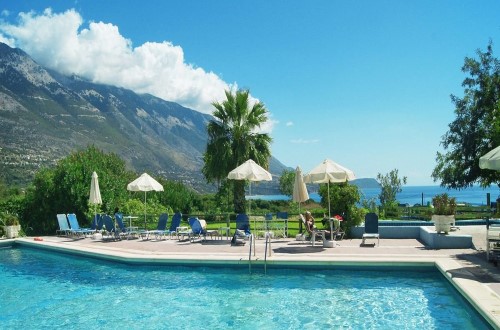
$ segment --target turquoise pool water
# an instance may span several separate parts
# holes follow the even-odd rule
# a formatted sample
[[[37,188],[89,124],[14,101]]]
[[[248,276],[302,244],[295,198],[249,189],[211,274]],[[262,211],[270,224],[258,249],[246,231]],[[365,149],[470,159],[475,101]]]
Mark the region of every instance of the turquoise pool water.
[[[343,329],[489,329],[488,325],[464,301],[437,271],[417,272],[413,271],[365,270],[269,269],[266,276],[257,269],[250,275],[247,269],[196,267],[145,266],[128,265],[25,248],[0,249],[0,323],[2,328],[11,329],[68,327],[72,329],[223,329],[228,328],[255,329],[316,329],[320,328]]]

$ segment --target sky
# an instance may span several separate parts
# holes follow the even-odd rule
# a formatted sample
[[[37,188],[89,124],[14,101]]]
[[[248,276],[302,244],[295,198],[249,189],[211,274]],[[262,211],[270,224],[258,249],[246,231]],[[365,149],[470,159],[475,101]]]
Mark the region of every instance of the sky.
[[[407,185],[440,185],[431,178],[437,151],[442,152],[441,139],[455,117],[450,95],[463,96],[462,82],[466,76],[461,70],[465,57],[475,57],[478,49],[484,50],[492,42],[495,56],[500,57],[500,0],[349,1],[329,0],[301,1],[297,0],[251,1],[213,0],[151,0],[140,2],[118,0],[56,1],[35,0],[20,1],[0,0],[0,41],[24,50],[40,64],[67,74],[76,74],[98,83],[112,84],[172,101],[204,113],[212,113],[212,102],[223,100],[226,89],[248,89],[254,99],[264,103],[269,113],[269,121],[260,129],[272,136],[271,154],[288,167],[300,166],[304,174],[328,158],[353,171],[357,178],[372,178],[398,168],[399,176],[407,176]]]

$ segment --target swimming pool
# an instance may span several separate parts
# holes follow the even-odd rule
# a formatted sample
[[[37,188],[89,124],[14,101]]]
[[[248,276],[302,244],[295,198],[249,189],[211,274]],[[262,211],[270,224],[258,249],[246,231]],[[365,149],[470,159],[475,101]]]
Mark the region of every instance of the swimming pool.
[[[325,328],[444,329],[488,329],[489,325],[478,315],[437,271],[427,267],[421,272],[353,269],[326,270],[282,268],[268,268],[266,276],[257,270],[250,275],[247,268],[239,268],[168,266],[147,266],[127,265],[105,261],[31,249],[14,247],[0,250],[0,325],[9,329],[68,327],[75,329],[105,328],[110,329],[128,328],[137,329],[151,328],[160,329],[222,328],[263,329]]]

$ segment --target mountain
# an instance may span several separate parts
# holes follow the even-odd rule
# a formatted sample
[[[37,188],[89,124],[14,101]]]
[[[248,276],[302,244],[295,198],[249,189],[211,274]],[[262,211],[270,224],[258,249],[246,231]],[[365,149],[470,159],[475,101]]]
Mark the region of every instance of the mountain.
[[[42,167],[52,166],[73,151],[83,149],[92,144],[107,152],[117,153],[126,162],[128,167],[140,173],[146,171],[153,175],[159,175],[169,179],[180,181],[200,192],[215,191],[214,186],[206,184],[201,172],[203,156],[207,141],[206,125],[211,120],[211,116],[147,94],[137,94],[130,90],[113,86],[93,83],[77,76],[66,76],[40,66],[23,51],[0,43],[0,174],[7,183],[24,186],[32,180],[36,171]],[[286,167],[273,157],[270,162],[270,172],[278,176]],[[277,190],[277,180],[273,180],[271,186],[263,184],[262,189]]]

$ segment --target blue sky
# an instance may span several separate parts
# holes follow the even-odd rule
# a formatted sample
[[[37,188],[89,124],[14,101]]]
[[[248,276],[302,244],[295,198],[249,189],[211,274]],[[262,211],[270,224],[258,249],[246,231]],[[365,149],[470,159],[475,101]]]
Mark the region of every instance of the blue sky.
[[[42,64],[66,73],[75,73],[98,82],[111,83],[142,92],[147,92],[206,113],[211,111],[210,103],[223,97],[224,88],[249,88],[252,96],[264,103],[270,113],[270,121],[263,129],[273,136],[272,154],[286,165],[294,168],[299,164],[305,174],[327,157],[354,171],[358,178],[372,177],[398,168],[400,175],[408,176],[408,185],[435,185],[430,176],[435,164],[435,153],[441,150],[440,142],[454,116],[450,94],[461,95],[464,75],[461,71],[465,56],[474,56],[477,49],[484,50],[491,39],[496,57],[500,57],[500,2],[495,0],[475,1],[341,1],[333,0],[311,1],[160,1],[126,2],[114,0],[100,1],[0,1],[0,41],[24,50]]]

